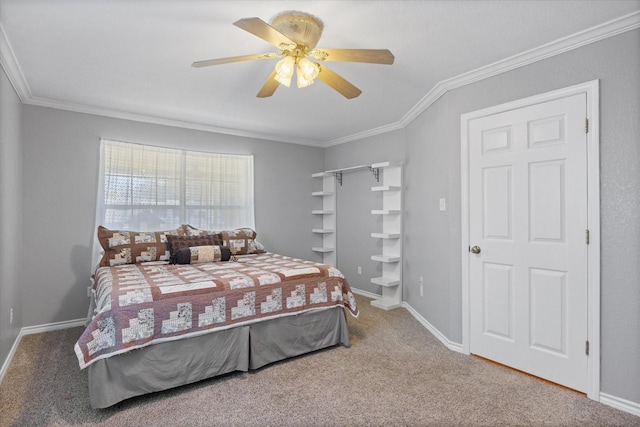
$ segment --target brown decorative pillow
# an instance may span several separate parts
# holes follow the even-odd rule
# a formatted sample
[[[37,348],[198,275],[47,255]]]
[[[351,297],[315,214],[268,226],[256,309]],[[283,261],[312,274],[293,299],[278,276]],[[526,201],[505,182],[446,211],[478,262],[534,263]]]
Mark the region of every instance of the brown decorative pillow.
[[[175,260],[177,264],[193,264],[213,262],[228,261],[231,256],[229,249],[223,246],[214,245],[210,246],[198,246],[179,249],[175,255]]]
[[[230,231],[221,231],[222,239],[222,244],[230,249],[232,255],[252,254],[259,253],[264,253],[265,251],[258,248],[255,241],[257,234],[255,231],[249,228],[242,228]]]
[[[188,224],[184,224],[181,226],[184,230],[186,235],[191,236],[211,235],[218,234],[219,236],[219,231],[205,230],[198,229]]]
[[[110,230],[100,225],[97,232],[99,241],[104,251],[104,254],[100,262],[100,266],[111,266],[150,261],[169,261],[170,255],[167,246],[167,236],[184,234],[182,227],[174,230],[141,232],[137,231],[119,230]]]
[[[195,246],[201,246],[222,245],[222,240],[220,234],[206,234],[204,235],[195,235],[167,236],[167,246],[172,259],[178,250]]]

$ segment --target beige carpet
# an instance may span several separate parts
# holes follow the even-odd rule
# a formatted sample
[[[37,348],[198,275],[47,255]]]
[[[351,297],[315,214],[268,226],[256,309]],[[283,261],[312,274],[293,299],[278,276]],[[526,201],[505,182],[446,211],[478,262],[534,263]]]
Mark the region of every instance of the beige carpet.
[[[388,312],[371,307],[367,298],[358,296],[361,318],[348,320],[353,344],[350,348],[336,347],[268,366],[250,373],[236,373],[163,392],[132,399],[104,410],[93,410],[89,407],[86,372],[80,371],[72,348],[82,328],[25,336],[0,387],[0,426],[65,426],[69,425],[144,426],[286,426],[342,426],[507,425],[640,426],[640,418],[589,400],[583,395],[472,356],[466,356],[448,350],[403,308]]]

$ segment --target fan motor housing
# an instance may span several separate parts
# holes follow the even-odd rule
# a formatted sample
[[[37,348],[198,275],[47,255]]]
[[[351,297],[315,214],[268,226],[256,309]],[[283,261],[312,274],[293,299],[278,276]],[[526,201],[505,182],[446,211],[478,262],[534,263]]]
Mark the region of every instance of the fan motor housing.
[[[270,25],[297,44],[305,46],[308,51],[315,48],[321,36],[323,29],[323,23],[317,18],[309,14],[301,12],[285,12],[275,17]]]

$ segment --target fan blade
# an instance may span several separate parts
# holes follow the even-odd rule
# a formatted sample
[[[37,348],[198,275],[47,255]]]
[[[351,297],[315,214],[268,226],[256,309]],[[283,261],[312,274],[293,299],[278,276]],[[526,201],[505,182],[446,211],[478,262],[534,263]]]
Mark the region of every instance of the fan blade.
[[[317,78],[322,81],[347,98],[350,99],[354,98],[360,95],[362,91],[346,80],[342,77],[325,66],[321,64],[317,64],[320,66],[320,71]]]
[[[264,40],[282,50],[290,50],[296,48],[296,43],[274,28],[265,22],[256,17],[253,18],[243,18],[232,24]]]
[[[257,95],[257,97],[262,98],[272,96],[276,89],[279,87],[280,83],[275,80],[276,73],[275,69],[270,75],[265,83]]]
[[[252,60],[276,58],[281,54],[270,53],[265,54],[256,54],[239,56],[222,58],[198,61],[192,63],[192,67],[203,67],[222,64],[229,63]]]
[[[394,60],[393,54],[388,49],[346,49],[320,48],[318,49],[314,49],[308,52],[309,55],[319,60],[330,61],[357,62],[383,64],[393,64]]]

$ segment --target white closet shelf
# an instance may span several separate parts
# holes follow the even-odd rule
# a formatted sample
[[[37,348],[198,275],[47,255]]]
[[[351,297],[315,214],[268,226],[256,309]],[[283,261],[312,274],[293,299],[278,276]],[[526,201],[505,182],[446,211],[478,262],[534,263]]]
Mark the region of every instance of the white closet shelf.
[[[371,301],[371,305],[385,310],[391,310],[402,307],[402,303],[397,300],[399,299],[393,297],[383,296],[382,298],[373,300]]]
[[[334,194],[333,192],[327,191],[315,191],[317,192],[312,192],[312,196],[329,196]]]
[[[313,252],[317,252],[326,253],[332,252],[336,249],[329,247],[312,247]]]
[[[312,174],[313,179],[314,178],[320,178],[330,176],[332,176],[337,173],[343,173],[354,172],[356,171],[369,169],[369,165],[359,165],[357,166],[356,166],[345,168],[330,170],[322,172]]]
[[[401,237],[400,233],[371,233],[371,237],[373,238],[388,239],[397,239]]]
[[[383,168],[398,167],[402,166],[402,163],[400,162],[387,161],[385,162],[375,163],[371,165],[371,168]]]
[[[400,210],[394,209],[384,209],[380,210],[373,210],[372,209],[371,214],[376,215],[385,215],[400,214],[401,212]]]
[[[328,214],[334,214],[335,212],[336,211],[328,210],[314,210],[313,209],[312,214],[319,214],[323,215]]]
[[[393,263],[398,262],[402,259],[401,258],[400,256],[388,255],[372,255],[370,260],[386,263]]]
[[[379,285],[386,287],[391,287],[400,285],[400,281],[398,278],[384,277],[375,277],[371,279],[371,283]]]
[[[380,191],[380,192],[387,191],[400,191],[402,187],[398,186],[390,186],[386,185],[388,186],[376,186],[371,188],[371,191],[375,191],[373,192]]]
[[[334,233],[335,230],[331,229],[312,229],[313,234],[314,233],[321,234],[325,234]]]

